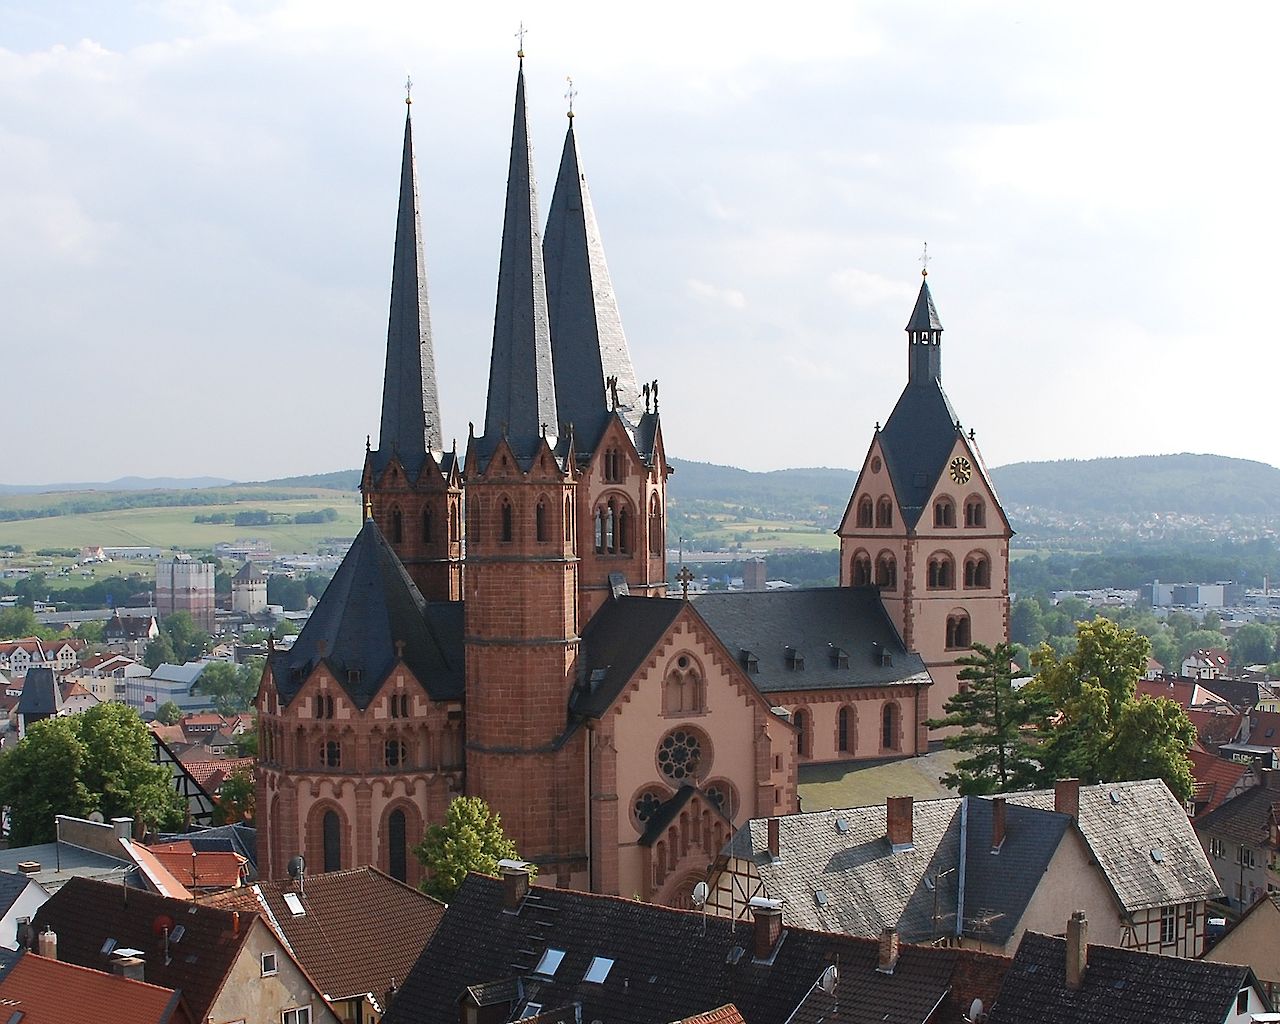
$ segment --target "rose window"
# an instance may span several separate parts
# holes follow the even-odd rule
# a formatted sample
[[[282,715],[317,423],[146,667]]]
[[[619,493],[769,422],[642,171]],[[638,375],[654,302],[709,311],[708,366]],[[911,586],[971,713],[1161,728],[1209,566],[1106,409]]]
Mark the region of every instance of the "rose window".
[[[735,794],[731,785],[724,780],[716,780],[706,786],[704,792],[709,801],[715,805],[726,817],[733,818],[736,811],[736,803]]]
[[[656,792],[646,791],[636,800],[633,809],[636,820],[642,825],[647,824],[652,817],[657,814],[664,802]]]
[[[703,758],[703,748],[700,736],[691,730],[681,729],[668,734],[661,742],[657,755],[657,762],[660,770],[671,781],[679,783],[694,779],[698,776]]]

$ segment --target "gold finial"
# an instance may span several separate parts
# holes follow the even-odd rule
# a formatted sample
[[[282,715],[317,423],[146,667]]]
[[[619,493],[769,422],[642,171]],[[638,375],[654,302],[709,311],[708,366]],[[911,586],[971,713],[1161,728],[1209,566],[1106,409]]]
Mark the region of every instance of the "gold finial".
[[[519,41],[519,46],[517,54],[518,58],[522,61],[524,57],[523,43],[527,30],[522,21],[520,21],[518,32],[514,35]]]
[[[928,272],[927,268],[929,260],[927,242],[925,242],[923,246],[923,251],[920,260],[922,267],[922,277],[927,278]]]
[[[406,76],[405,89],[406,96],[405,101],[406,105],[411,105],[412,103],[411,92],[413,83],[411,77]]]
[[[373,516],[372,502],[370,498],[366,498],[364,505],[364,517],[365,521],[369,521]]]
[[[572,76],[566,76],[567,88],[565,95],[568,105],[567,117],[571,120],[574,116],[574,100],[577,94],[577,90],[574,87]]]

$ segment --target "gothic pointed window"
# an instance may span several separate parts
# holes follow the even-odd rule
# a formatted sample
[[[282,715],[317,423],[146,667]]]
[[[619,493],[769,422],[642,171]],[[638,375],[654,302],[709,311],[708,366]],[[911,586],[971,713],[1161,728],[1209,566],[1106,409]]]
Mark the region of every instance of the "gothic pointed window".
[[[406,815],[402,809],[395,809],[388,818],[388,860],[389,874],[398,881],[405,882],[407,878],[407,854]]]
[[[664,541],[662,508],[658,497],[655,493],[650,499],[649,524],[649,554],[660,557],[663,553]]]
[[[663,713],[669,715],[700,713],[705,710],[703,681],[698,667],[689,656],[681,654],[664,679]]]
[[[392,532],[392,542],[399,545],[403,539],[403,517],[400,508],[395,508],[392,513],[391,534]]]
[[[629,554],[631,550],[631,518],[626,507],[622,506],[618,509],[617,542],[617,551],[621,554]]]
[[[535,511],[535,534],[537,542],[544,542],[548,540],[547,527],[547,509],[545,499],[539,497]]]
[[[567,496],[564,501],[564,538],[565,542],[571,542],[573,539],[573,512],[572,499]]]
[[[876,508],[876,521],[875,526],[878,528],[887,528],[892,527],[893,523],[892,503],[888,497],[882,497],[879,501]]]
[[[425,507],[422,513],[422,541],[430,544],[433,540],[433,522],[432,511],[430,507]]]
[[[851,585],[857,587],[870,585],[872,581],[871,557],[866,551],[859,551],[854,554],[851,564]]]
[[[605,550],[612,555],[617,552],[617,510],[614,502],[610,499],[605,508]]]
[[[598,506],[595,510],[593,518],[594,532],[594,549],[596,554],[601,554],[605,553],[605,522],[604,524],[605,513],[603,508]]]
[[[457,502],[451,502],[449,509],[449,543],[456,543],[460,539],[459,534],[459,514]]]
[[[341,870],[341,822],[336,812],[330,810],[325,812],[322,821],[323,845],[323,870],[327,872]]]
[[[896,590],[896,558],[891,552],[883,552],[877,557],[876,568],[876,585],[881,588],[889,590]]]
[[[500,538],[502,542],[512,542],[514,533],[513,518],[513,510],[509,501],[504,498],[502,502],[501,509]]]
[[[793,716],[793,721],[796,731],[798,756],[809,757],[812,752],[812,728],[810,714],[806,709],[797,709]]]
[[[873,504],[872,499],[868,496],[863,496],[859,501],[857,506],[856,521],[857,528],[871,528],[873,525]]]

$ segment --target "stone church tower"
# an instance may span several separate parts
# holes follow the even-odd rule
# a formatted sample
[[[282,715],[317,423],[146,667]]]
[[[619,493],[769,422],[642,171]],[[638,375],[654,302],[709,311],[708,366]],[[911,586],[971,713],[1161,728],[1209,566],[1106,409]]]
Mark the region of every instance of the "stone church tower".
[[[941,354],[942,326],[925,277],[908,325],[908,382],[886,424],[877,428],[840,527],[841,586],[876,587],[908,650],[920,653],[933,680],[929,695],[929,717],[941,717],[946,701],[959,689],[957,658],[964,656],[974,640],[991,646],[1008,639],[1008,551],[1012,532],[979,454],[972,429],[966,434],[942,387]]]

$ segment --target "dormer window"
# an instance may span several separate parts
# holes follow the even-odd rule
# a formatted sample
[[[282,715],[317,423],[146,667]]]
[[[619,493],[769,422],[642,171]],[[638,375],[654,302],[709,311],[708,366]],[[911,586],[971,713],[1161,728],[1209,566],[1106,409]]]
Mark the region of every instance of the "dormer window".
[[[749,674],[758,674],[759,670],[759,665],[757,656],[752,652],[743,648],[739,655],[739,662],[743,669]]]
[[[785,658],[788,669],[794,671],[804,671],[804,656],[795,647],[787,646],[785,649]]]
[[[849,668],[849,656],[847,652],[833,644],[829,644],[829,654],[832,666],[836,668]]]

